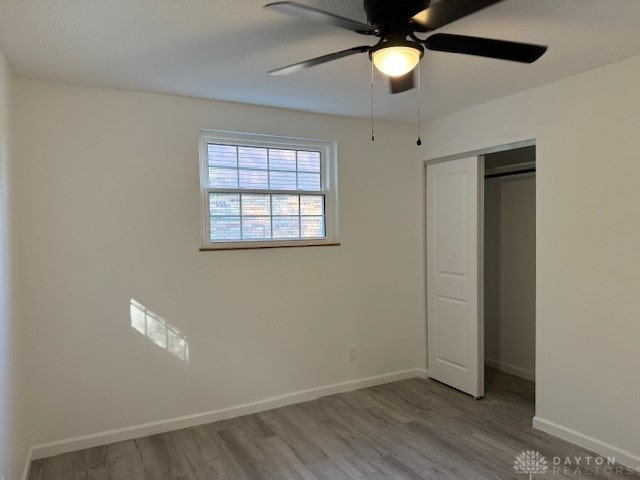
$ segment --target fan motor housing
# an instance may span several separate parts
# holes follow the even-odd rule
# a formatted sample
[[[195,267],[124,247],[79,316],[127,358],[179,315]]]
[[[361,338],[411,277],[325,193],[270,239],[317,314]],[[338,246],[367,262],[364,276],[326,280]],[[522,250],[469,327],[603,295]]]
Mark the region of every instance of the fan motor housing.
[[[428,8],[431,0],[364,0],[364,9],[367,15],[369,23],[382,28],[389,27],[393,28],[397,25],[406,25],[409,19],[418,13]]]

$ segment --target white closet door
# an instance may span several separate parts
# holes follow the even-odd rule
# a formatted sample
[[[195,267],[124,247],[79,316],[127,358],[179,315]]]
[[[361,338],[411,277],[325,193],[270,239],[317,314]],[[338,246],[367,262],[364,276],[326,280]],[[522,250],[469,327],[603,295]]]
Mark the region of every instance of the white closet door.
[[[427,165],[427,295],[429,376],[478,398],[484,395],[484,365],[482,340],[481,285],[481,234],[483,179],[481,158],[474,157]]]

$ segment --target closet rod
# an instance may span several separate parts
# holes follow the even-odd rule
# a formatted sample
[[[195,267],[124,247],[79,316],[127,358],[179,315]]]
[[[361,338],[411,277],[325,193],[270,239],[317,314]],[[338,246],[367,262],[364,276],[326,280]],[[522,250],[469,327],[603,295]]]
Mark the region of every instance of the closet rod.
[[[537,169],[533,168],[528,168],[530,169],[526,169],[515,171],[505,172],[501,173],[489,174],[485,175],[485,179],[504,177],[518,175],[531,173],[535,173]]]

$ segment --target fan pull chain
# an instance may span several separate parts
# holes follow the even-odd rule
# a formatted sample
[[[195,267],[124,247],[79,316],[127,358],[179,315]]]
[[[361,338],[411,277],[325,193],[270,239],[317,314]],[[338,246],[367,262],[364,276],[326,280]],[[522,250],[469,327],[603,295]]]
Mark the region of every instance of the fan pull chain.
[[[374,142],[375,140],[375,127],[374,123],[375,107],[375,86],[374,65],[371,61],[371,141]]]
[[[417,89],[418,91],[418,131],[418,135],[417,146],[422,146],[421,134],[422,114],[421,97],[422,91],[421,93],[422,88],[421,79],[421,66],[419,63],[417,69],[418,83]]]

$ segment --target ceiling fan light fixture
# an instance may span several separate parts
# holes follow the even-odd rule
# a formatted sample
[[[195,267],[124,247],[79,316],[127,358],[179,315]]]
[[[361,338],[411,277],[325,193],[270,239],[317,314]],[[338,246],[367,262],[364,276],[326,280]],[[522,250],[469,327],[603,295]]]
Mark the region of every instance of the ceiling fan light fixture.
[[[374,64],[377,69],[384,74],[391,77],[400,77],[414,70],[417,65],[424,54],[424,50],[421,45],[411,42],[393,43],[389,42],[381,45],[376,49],[371,52],[371,57]]]

